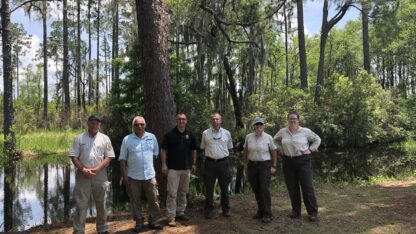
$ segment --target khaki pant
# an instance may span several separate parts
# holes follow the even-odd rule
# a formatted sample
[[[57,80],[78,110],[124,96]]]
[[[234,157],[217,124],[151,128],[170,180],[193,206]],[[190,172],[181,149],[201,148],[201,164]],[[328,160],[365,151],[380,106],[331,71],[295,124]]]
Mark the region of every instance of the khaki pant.
[[[91,178],[84,176],[81,172],[77,171],[76,176],[76,181],[74,191],[73,193],[74,195],[76,210],[73,217],[73,229],[75,234],[79,234],[84,233],[84,230],[88,206],[91,194],[95,202],[96,210],[97,214],[96,219],[96,228],[97,232],[103,232],[109,230],[106,221],[107,218],[105,202],[106,204],[106,193],[108,189],[109,183],[107,179],[106,170],[103,170],[95,176]]]
[[[187,200],[186,196],[189,188],[190,174],[190,170],[174,170],[170,169],[168,170],[167,187],[167,194],[168,192],[167,201],[167,217],[172,218],[183,215],[187,204]]]
[[[141,203],[142,197],[141,199],[142,189],[144,192],[148,202],[149,224],[155,224],[157,220],[160,213],[160,210],[157,196],[158,192],[156,178],[154,178],[147,180],[135,180],[129,177],[129,186],[128,186],[130,201],[132,205],[132,211],[134,220],[138,223],[143,224],[143,217],[141,211]]]

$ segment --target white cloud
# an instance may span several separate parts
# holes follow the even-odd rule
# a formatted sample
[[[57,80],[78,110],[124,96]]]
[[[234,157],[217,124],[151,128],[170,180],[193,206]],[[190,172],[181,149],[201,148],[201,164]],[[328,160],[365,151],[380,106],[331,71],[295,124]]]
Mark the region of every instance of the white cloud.
[[[32,35],[31,39],[30,40],[30,48],[25,55],[20,58],[21,59],[22,67],[26,67],[30,64],[32,64],[34,63],[33,59],[35,59],[37,50],[39,50],[40,46],[40,37],[39,39],[38,35]]]

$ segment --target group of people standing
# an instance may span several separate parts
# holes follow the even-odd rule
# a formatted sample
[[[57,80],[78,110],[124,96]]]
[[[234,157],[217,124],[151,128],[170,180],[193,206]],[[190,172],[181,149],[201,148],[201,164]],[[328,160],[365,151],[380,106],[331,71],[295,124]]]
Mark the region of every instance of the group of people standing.
[[[146,196],[148,204],[148,221],[150,229],[160,229],[164,227],[159,223],[160,213],[156,175],[153,163],[160,153],[162,164],[162,173],[167,176],[167,186],[166,215],[168,226],[176,226],[176,221],[185,221],[189,219],[185,214],[191,172],[195,172],[197,168],[197,144],[195,136],[186,126],[187,122],[186,114],[182,112],[176,115],[176,126],[164,135],[159,151],[159,144],[154,134],[145,131],[146,125],[145,119],[141,116],[136,116],[132,122],[133,133],[128,135],[123,139],[120,151],[119,159],[123,182],[127,187],[135,223],[134,232],[140,232],[144,227],[144,218],[141,211],[142,193]],[[272,221],[270,186],[271,177],[276,171],[278,150],[282,158],[282,167],[292,206],[291,218],[297,219],[301,217],[301,191],[310,221],[317,221],[318,208],[312,184],[312,170],[310,156],[311,152],[316,151],[320,143],[320,137],[307,128],[299,127],[299,114],[292,110],[288,115],[289,127],[282,128],[274,137],[264,132],[264,119],[256,117],[253,122],[254,132],[249,134],[245,137],[243,156],[249,182],[255,195],[257,203],[257,211],[253,217],[267,223]],[[69,154],[77,170],[74,192],[76,207],[73,222],[74,233],[84,233],[85,220],[88,202],[91,194],[95,202],[97,211],[96,228],[98,233],[108,233],[108,227],[106,223],[106,214],[105,203],[108,184],[105,169],[115,155],[110,139],[99,131],[101,124],[101,119],[94,115],[89,117],[87,122],[88,130],[75,138]],[[230,207],[229,186],[231,180],[230,169],[230,155],[233,149],[232,137],[229,131],[221,127],[222,119],[220,113],[214,111],[211,115],[211,126],[202,133],[200,147],[204,152],[205,157],[203,175],[205,191],[204,217],[211,220],[214,216],[214,189],[217,179],[221,192],[220,203],[223,217],[231,217]]]

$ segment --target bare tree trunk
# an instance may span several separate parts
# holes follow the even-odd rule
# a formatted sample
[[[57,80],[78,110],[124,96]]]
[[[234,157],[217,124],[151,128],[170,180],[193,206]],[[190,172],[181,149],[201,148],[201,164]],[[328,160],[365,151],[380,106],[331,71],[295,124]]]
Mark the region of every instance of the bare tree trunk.
[[[64,124],[69,124],[70,118],[71,116],[70,103],[69,78],[69,73],[68,54],[69,56],[68,47],[68,28],[67,7],[67,0],[63,0],[63,79],[64,103],[64,112],[63,116]]]
[[[14,194],[15,166],[14,159],[16,152],[16,144],[15,135],[13,129],[14,116],[13,103],[13,91],[12,66],[11,45],[10,22],[10,11],[9,0],[1,0],[1,30],[2,42],[3,68],[3,90],[4,88],[3,101],[4,117],[3,121],[4,147],[4,154],[6,157],[6,162],[4,165],[4,198],[3,202],[4,216],[4,232],[10,231],[13,227],[13,206]]]
[[[233,101],[234,110],[236,122],[236,128],[239,129],[244,128],[244,124],[243,124],[241,111],[236,88],[236,83],[234,77],[234,73],[232,70],[227,57],[224,56],[223,60],[223,64],[228,78],[229,83],[228,83],[227,87],[231,96],[232,101]]]
[[[16,56],[16,100],[19,96],[19,54],[17,51]]]
[[[288,24],[286,8],[286,4],[284,4],[283,7],[284,20],[285,36],[285,62],[286,74],[285,83],[287,87],[289,83],[289,64],[288,39]]]
[[[104,41],[103,39],[104,47],[104,62],[105,80],[105,93],[107,97],[108,95],[109,90],[108,68],[108,63],[107,59],[108,53],[108,46],[107,37],[105,33],[104,36]]]
[[[248,46],[248,68],[247,87],[247,94],[250,95],[254,93],[256,88],[255,86],[256,82],[255,61],[253,43],[249,43]],[[254,27],[251,27],[250,30],[250,40],[254,40]]]
[[[161,142],[163,135],[171,129],[175,124],[175,119],[174,115],[176,109],[174,101],[169,73],[169,62],[167,42],[166,21],[166,14],[164,5],[162,0],[135,0],[136,4],[140,44],[141,78],[143,79],[144,93],[145,114],[147,122],[147,128],[156,135],[159,142]],[[160,184],[159,188],[161,197],[161,204],[163,207],[166,202],[166,177],[161,174],[161,163],[159,159],[156,164],[157,178]]]
[[[119,56],[119,44],[118,40],[119,28],[119,5],[118,0],[114,0],[114,4],[113,9],[114,10],[113,15],[113,22],[112,49],[112,58],[113,60]],[[116,67],[112,66],[112,72],[111,76],[112,86],[112,94],[118,101],[120,97],[119,76],[119,68],[117,65]]]
[[[308,87],[307,63],[306,49],[305,42],[304,26],[303,7],[303,0],[297,0],[297,9],[298,29],[298,38],[299,54],[300,66],[301,84],[301,88],[303,89],[307,89]]]
[[[76,55],[76,72],[77,70],[76,80],[78,81],[76,86],[77,98],[77,103],[78,113],[80,113],[81,107],[81,88],[80,88],[82,80],[81,61],[81,21],[80,17],[81,11],[81,0],[77,0],[77,36]],[[79,118],[81,117],[80,115]]]
[[[97,55],[96,74],[96,79],[95,98],[96,98],[95,101],[96,109],[98,112],[99,105],[99,101],[100,95],[99,91],[100,79],[100,14],[101,0],[98,0],[97,7],[97,52],[96,50]]]
[[[92,37],[91,32],[92,34],[91,27],[91,10],[92,0],[88,0],[88,7],[87,5],[88,11],[87,16],[88,24],[87,22],[88,28],[88,61],[87,65],[88,79],[88,104],[90,105],[92,104],[93,94],[93,88],[92,69],[92,65],[91,61],[92,57],[91,52],[92,45],[91,38]]]
[[[47,52],[48,47],[47,34],[47,9],[46,0],[42,0],[42,12],[43,34],[43,73],[44,83],[43,104],[43,113],[42,124],[43,128],[48,128],[48,56]]]
[[[363,47],[363,56],[364,68],[369,74],[371,70],[370,50],[369,49],[369,33],[368,29],[369,23],[369,15],[368,17],[369,11],[369,3],[365,0],[361,0],[362,10],[361,14],[362,18],[362,27]]]

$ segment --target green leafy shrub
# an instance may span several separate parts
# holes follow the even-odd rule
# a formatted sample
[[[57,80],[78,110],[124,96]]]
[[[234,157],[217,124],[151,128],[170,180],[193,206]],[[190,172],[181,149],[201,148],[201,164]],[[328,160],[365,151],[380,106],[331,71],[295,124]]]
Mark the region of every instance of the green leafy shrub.
[[[324,143],[328,146],[348,147],[351,146],[363,146],[366,144],[397,141],[405,138],[407,133],[403,127],[406,121],[406,115],[400,112],[389,90],[383,90],[373,77],[364,72],[353,79],[343,76],[329,78],[324,86],[322,94],[322,104],[311,111],[312,120],[311,121],[322,137]]]

